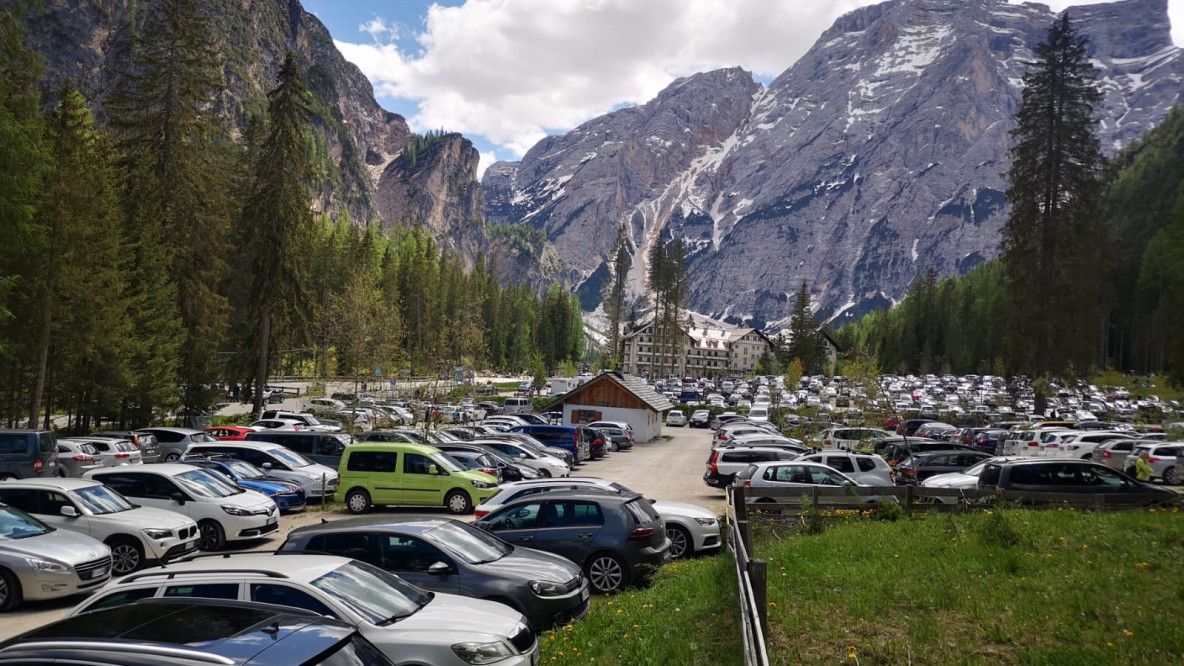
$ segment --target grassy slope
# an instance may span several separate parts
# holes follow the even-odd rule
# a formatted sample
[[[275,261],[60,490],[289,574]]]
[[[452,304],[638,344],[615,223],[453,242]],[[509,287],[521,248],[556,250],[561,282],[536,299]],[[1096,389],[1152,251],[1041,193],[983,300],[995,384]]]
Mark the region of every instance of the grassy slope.
[[[540,637],[541,664],[595,664],[599,666],[688,665],[720,666],[742,663],[734,566],[732,558],[726,554],[672,563],[661,570],[652,585],[642,590],[630,590],[614,596],[594,598],[592,608],[582,621],[543,633]]]
[[[822,663],[879,664],[1021,663],[1026,664],[1151,664],[1184,663],[1184,519],[1176,510],[1132,513],[1086,514],[1068,511],[1004,511],[966,515],[934,515],[890,523],[853,518],[818,535],[789,537],[780,542],[765,525],[758,538],[757,554],[769,560],[770,654],[774,664]]]

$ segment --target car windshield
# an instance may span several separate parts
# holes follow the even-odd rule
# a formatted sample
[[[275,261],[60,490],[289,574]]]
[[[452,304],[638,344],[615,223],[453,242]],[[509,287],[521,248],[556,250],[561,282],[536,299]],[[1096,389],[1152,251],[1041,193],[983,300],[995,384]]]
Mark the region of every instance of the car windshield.
[[[365,563],[354,560],[312,581],[313,586],[325,592],[373,624],[386,625],[413,614],[429,602],[432,597],[429,593],[391,574]]]
[[[240,478],[251,479],[263,478],[266,475],[252,464],[240,461],[225,462],[225,466],[236,476]]]
[[[465,467],[445,453],[430,453],[429,458],[438,465],[447,471],[452,472],[460,472],[465,471]]]
[[[173,478],[190,493],[198,496],[215,498],[232,496],[245,491],[232,485],[205,470],[192,470],[181,473]]]
[[[208,443],[217,442],[218,440],[209,434],[202,432],[200,433],[194,433],[189,436],[192,443]]]
[[[132,509],[133,505],[122,496],[107,486],[100,485],[77,489],[74,493],[74,497],[84,508],[97,515],[116,513]]]
[[[300,454],[287,449],[273,449],[268,452],[287,465],[294,468],[301,468],[314,464]]]
[[[0,539],[21,539],[41,535],[50,532],[51,528],[25,513],[12,507],[0,506]]]
[[[426,532],[425,536],[438,545],[443,546],[458,558],[469,564],[481,564],[496,561],[512,552],[512,546],[484,531],[463,523],[445,523]]]

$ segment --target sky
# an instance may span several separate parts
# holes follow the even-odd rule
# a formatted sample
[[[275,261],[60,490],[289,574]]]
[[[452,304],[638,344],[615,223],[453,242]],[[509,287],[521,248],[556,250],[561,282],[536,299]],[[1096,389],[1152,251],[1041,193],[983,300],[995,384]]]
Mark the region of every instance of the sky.
[[[765,84],[790,67],[839,16],[871,0],[467,0],[302,0],[303,7],[324,22],[342,54],[370,79],[380,106],[404,116],[415,133],[441,129],[462,132],[482,152],[479,173],[496,160],[517,160],[544,135],[565,132],[590,119],[622,106],[647,102],[677,77],[724,67],[741,66]],[[1184,0],[1168,0],[1175,44],[1184,44]],[[1054,10],[1085,3],[1080,0],[1051,0],[1044,2]]]

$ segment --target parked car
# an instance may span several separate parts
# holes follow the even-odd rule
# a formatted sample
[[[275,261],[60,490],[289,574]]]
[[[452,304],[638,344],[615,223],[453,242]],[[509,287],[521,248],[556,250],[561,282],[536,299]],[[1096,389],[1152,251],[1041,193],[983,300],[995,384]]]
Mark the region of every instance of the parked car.
[[[671,547],[671,558],[676,559],[718,549],[722,544],[718,517],[707,509],[692,504],[651,500],[651,504],[663,520]],[[475,517],[479,520],[504,504],[522,497],[539,493],[569,490],[599,491],[630,494],[634,492],[619,483],[593,477],[574,477],[567,479],[543,479],[502,485],[497,493],[475,509]]]
[[[302,455],[278,444],[264,441],[244,441],[240,442],[222,442],[195,445],[186,450],[186,455],[196,455],[205,457],[221,455],[247,462],[262,470],[267,474],[300,485],[308,499],[334,495],[339,483],[337,469],[315,463]]]
[[[1177,495],[1174,491],[1142,482],[1101,464],[1083,460],[1030,458],[1006,462],[988,463],[980,474],[978,485],[980,489],[996,489],[1035,492],[1087,494],[1101,493],[1114,495],[1121,503],[1124,495],[1130,497],[1126,501],[1137,503],[1147,502],[1146,496],[1154,497],[1153,502],[1173,500]]]
[[[215,438],[205,431],[187,428],[163,427],[152,427],[144,430],[157,438],[160,451],[160,462],[175,462],[185,455],[186,449],[192,445],[218,442]]]
[[[484,458],[488,457],[496,468],[499,480],[499,487],[504,482],[510,482],[540,478],[541,474],[534,468],[514,460],[509,456],[498,450],[482,444],[465,442],[467,443],[445,443],[438,446],[444,452],[460,461],[459,455],[474,456],[484,465]]]
[[[140,450],[144,464],[160,462],[161,455],[156,436],[145,431],[117,430],[115,431],[104,431],[92,433],[90,436],[116,438],[130,441]]]
[[[316,414],[324,414],[326,415],[342,411],[346,409],[346,405],[343,401],[331,398],[312,398],[308,403],[305,409],[309,412]]]
[[[625,493],[614,495],[597,492],[564,491],[526,496],[507,503],[475,523],[476,527],[489,531],[515,546],[525,545],[565,557],[581,567],[595,592],[604,593],[619,591],[629,585],[646,582],[671,556],[663,522],[649,501],[637,494]]]
[[[487,532],[455,520],[436,517],[391,517],[357,518],[301,527],[290,533],[279,552],[314,552],[345,556],[371,564],[423,589],[497,601],[524,615],[536,632],[582,618],[589,609],[589,586],[579,567],[564,557],[526,547],[514,546]]]
[[[710,429],[714,430],[731,421],[738,419],[743,419],[746,417],[734,412],[724,412],[713,417],[709,424]]]
[[[555,458],[561,461],[569,468],[575,465],[575,456],[570,449],[547,445],[528,434],[521,432],[512,432],[506,431],[488,434],[483,438],[487,440],[508,441],[517,443],[538,454]]]
[[[533,404],[530,398],[526,397],[510,397],[505,399],[501,413],[508,415],[524,414],[533,412]]]
[[[1063,440],[1058,456],[1063,457],[1090,460],[1094,459],[1098,447],[1105,442],[1115,439],[1135,439],[1134,433],[1119,432],[1110,430],[1092,431],[1080,432]]]
[[[823,430],[817,435],[809,438],[811,442],[816,442],[819,447],[830,449],[855,449],[867,446],[873,446],[876,442],[891,439],[898,439],[896,434],[883,429],[852,427],[831,427]]]
[[[56,438],[51,431],[27,429],[0,430],[0,480],[10,478],[21,478],[50,477],[58,475]]]
[[[195,597],[239,599],[311,611],[353,625],[385,655],[400,664],[430,664],[434,666],[470,666],[475,663],[496,663],[500,666],[529,666],[537,653],[537,639],[522,615],[493,602],[444,593],[430,593],[372,565],[343,557],[307,554],[278,556],[253,554],[224,558],[202,558],[157,569],[148,569],[110,583],[70,612],[69,620],[95,609],[117,607],[149,598]]]
[[[58,458],[58,475],[64,477],[71,477],[76,478],[80,477],[89,470],[102,467],[103,463],[97,449],[86,441],[62,438],[57,440]]]
[[[248,426],[218,426],[206,428],[204,431],[219,441],[245,441],[247,434],[258,431],[258,427]]]
[[[745,469],[751,464],[759,462],[793,460],[801,454],[783,448],[741,447],[737,448],[716,448],[712,450],[706,464],[706,469],[703,479],[708,486],[721,489],[725,488],[731,484],[736,474]]]
[[[281,512],[289,512],[304,509],[307,503],[307,498],[301,486],[293,482],[269,475],[249,463],[225,456],[209,456],[191,455],[183,458],[181,462],[212,471],[222,476],[231,483],[239,487],[261,493],[274,501]]]
[[[919,484],[923,487],[932,488],[972,490],[977,488],[979,476],[988,463],[1005,462],[1024,459],[1025,457],[1016,456],[1008,457],[1000,456],[982,459],[974,465],[964,470],[933,475],[925,479]],[[956,503],[958,498],[950,497],[931,498],[933,503]]]
[[[496,476],[466,470],[439,449],[428,445],[391,443],[355,444],[345,450],[339,469],[341,498],[350,512],[357,514],[368,512],[375,505],[443,506],[454,514],[471,513],[474,506],[496,492],[497,484]]]
[[[274,501],[261,494],[234,486],[201,468],[179,463],[162,463],[121,468],[105,468],[88,472],[85,477],[101,482],[138,504],[180,513],[196,521],[200,531],[198,547],[203,550],[218,550],[228,542],[258,539],[278,530],[278,510]]]
[[[802,455],[798,460],[823,464],[842,473],[863,485],[874,485],[893,486],[896,482],[896,475],[886,461],[880,455],[836,450],[829,450]]]
[[[571,452],[575,465],[591,458],[591,439],[577,427],[565,426],[535,425],[516,426],[508,431],[512,433],[521,433],[529,435],[537,440],[543,445],[557,447]]]
[[[696,410],[692,413],[688,422],[689,427],[696,428],[706,428],[710,425],[711,417],[710,410]]]
[[[98,458],[104,467],[112,467],[143,464],[143,458],[139,449],[131,441],[119,439],[98,437],[87,437],[83,439],[97,451]]]
[[[619,421],[601,420],[586,424],[586,427],[601,429],[606,428],[612,428],[621,429],[625,431],[632,437],[634,430],[631,424],[625,421]]]
[[[867,486],[823,464],[795,460],[790,461],[763,462],[751,464],[734,476],[733,485],[751,489],[746,495],[746,503],[775,503],[796,504],[800,502],[800,494],[775,498],[761,495],[761,489],[801,489],[806,495],[811,487],[828,487]],[[873,496],[848,495],[828,498],[826,504],[861,505],[883,500],[896,501],[892,496]]]
[[[0,502],[24,511],[50,526],[87,535],[108,545],[112,554],[112,571],[119,576],[139,570],[148,561],[166,562],[187,556],[197,552],[198,528],[194,520],[177,512],[135,505],[112,489],[97,481],[85,479],[43,479],[13,480],[0,484]]]
[[[672,410],[667,414],[665,425],[669,427],[682,427],[687,425],[687,418],[683,412],[676,410]]]
[[[261,418],[265,420],[272,419],[286,421],[293,421],[300,426],[300,429],[318,432],[342,432],[343,428],[338,425],[333,425],[323,422],[315,416],[309,413],[280,410],[266,410],[262,412]]]
[[[1124,469],[1126,458],[1133,449],[1137,443],[1152,443],[1153,440],[1126,438],[1120,437],[1104,441],[1096,447],[1092,460],[1107,466],[1112,469],[1120,471]]]
[[[927,453],[916,453],[902,461],[896,466],[897,478],[902,485],[911,484],[916,484],[934,475],[962,471],[992,456],[980,451],[940,451]]]
[[[1159,479],[1170,485],[1179,485],[1181,476],[1178,459],[1184,451],[1184,442],[1175,442],[1153,443],[1148,442],[1137,444],[1128,455],[1125,463],[1124,472],[1133,477],[1135,473],[1136,460],[1143,451],[1147,451],[1149,456],[1147,461],[1152,470],[1152,479]]]
[[[523,442],[509,439],[498,439],[488,438],[472,442],[497,450],[514,461],[534,468],[542,477],[565,477],[570,475],[570,467],[561,459],[542,453]]]
[[[353,441],[349,435],[343,433],[263,431],[248,434],[245,439],[249,442],[269,442],[283,447],[329,469],[337,469],[343,451]]]
[[[272,605],[216,599],[173,598],[147,601],[91,611],[84,616],[59,620],[0,643],[0,665],[85,664],[92,666],[128,666],[132,665],[207,666],[213,663],[237,666],[327,666],[334,663],[355,666],[393,666],[393,662],[385,657],[350,624],[300,609],[283,609]]]
[[[895,442],[887,443],[875,451],[893,467],[914,454],[942,451],[958,451],[977,452],[977,449],[941,441],[926,440],[919,438],[910,437],[904,442]]]
[[[619,428],[598,426],[597,429],[609,438],[610,442],[609,450],[613,452],[621,450],[627,450],[632,449],[634,442],[631,434],[627,431]]]
[[[66,530],[58,530],[14,507],[0,504],[0,612],[14,610],[24,601],[58,599],[92,590],[110,579],[112,561],[110,548],[92,537]]]

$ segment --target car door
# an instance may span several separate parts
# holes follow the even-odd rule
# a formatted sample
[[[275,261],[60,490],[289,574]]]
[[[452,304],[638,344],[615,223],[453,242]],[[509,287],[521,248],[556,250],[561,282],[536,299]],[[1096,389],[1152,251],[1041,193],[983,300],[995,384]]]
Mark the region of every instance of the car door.
[[[532,547],[563,556],[577,564],[582,564],[589,549],[604,526],[604,517],[602,508],[598,502],[584,500],[554,499],[544,501],[537,520],[534,543]]]
[[[338,617],[332,610],[319,600],[308,593],[289,584],[274,582],[253,582],[248,584],[248,594],[251,601],[262,603],[299,608],[330,617]]]
[[[418,586],[437,592],[472,594],[462,589],[461,573],[454,559],[435,546],[418,537],[400,534],[376,534],[380,555],[380,567]],[[441,562],[447,566],[447,571],[443,573],[429,573],[429,568]]]
[[[420,505],[437,505],[443,503],[443,489],[447,484],[446,476],[447,472],[441,469],[427,456],[416,453],[404,453],[403,457],[399,496],[401,502]]]
[[[35,514],[43,522],[54,527],[82,533],[102,540],[105,535],[97,535],[92,533],[92,519],[81,511],[68,496],[61,492],[49,489],[40,489],[36,491],[36,503],[38,510]],[[62,514],[62,509],[66,506],[74,508],[75,516],[66,516]]]
[[[530,547],[534,547],[534,543],[538,519],[543,501],[538,500],[506,507],[493,513],[484,520],[484,529],[515,545]]]
[[[130,485],[135,495],[130,495],[119,488],[115,489],[128,497],[134,497],[135,503],[151,507],[186,513],[182,505],[172,497],[179,493],[187,502],[190,496],[169,479],[160,475],[148,473],[129,473],[117,475],[123,477],[128,477],[131,481]],[[107,483],[105,476],[102,482]]]

